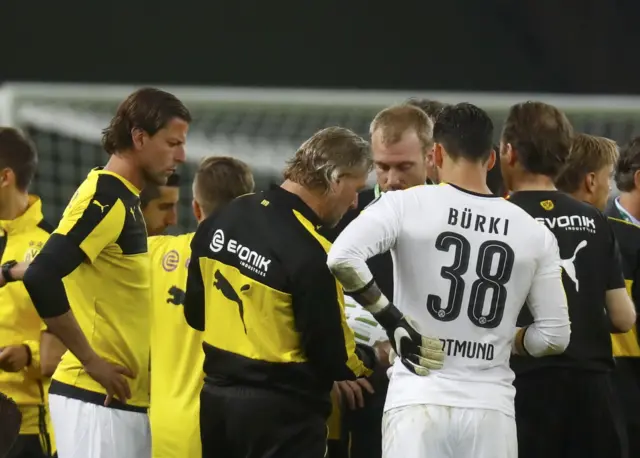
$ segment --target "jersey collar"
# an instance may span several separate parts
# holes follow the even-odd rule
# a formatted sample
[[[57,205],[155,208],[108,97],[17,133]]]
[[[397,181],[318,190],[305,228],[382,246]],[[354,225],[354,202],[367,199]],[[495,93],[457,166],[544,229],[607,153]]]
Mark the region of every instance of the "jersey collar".
[[[23,214],[12,220],[0,220],[0,229],[9,235],[16,234],[29,230],[41,222],[43,218],[41,201],[39,197],[34,195],[29,195],[29,205],[27,209]]]
[[[637,219],[632,215],[621,205],[619,201],[619,197],[614,198],[614,203],[616,207],[619,212],[622,219],[628,222],[638,225],[640,225],[640,220]]]
[[[376,184],[374,187],[374,200],[380,197],[382,193],[385,193],[380,189],[380,185],[376,183]],[[429,185],[436,184],[431,181],[431,180],[427,178],[425,185]]]
[[[298,196],[284,189],[278,185],[272,185],[268,192],[268,199],[297,211],[314,225],[317,230],[322,227],[323,223],[313,210]]]

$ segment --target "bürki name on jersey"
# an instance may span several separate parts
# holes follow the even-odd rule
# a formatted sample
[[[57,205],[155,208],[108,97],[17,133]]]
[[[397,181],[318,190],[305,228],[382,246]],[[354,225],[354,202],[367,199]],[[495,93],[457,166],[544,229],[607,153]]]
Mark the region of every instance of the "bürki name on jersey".
[[[249,270],[262,276],[265,276],[268,270],[271,260],[267,258],[246,246],[244,246],[234,239],[229,239],[225,244],[225,234],[221,229],[215,230],[209,249],[215,253],[220,252],[224,247],[230,253],[235,254],[238,258],[241,265]]]
[[[474,214],[470,208],[465,208],[461,211],[455,208],[449,208],[448,224],[452,226],[457,226],[463,229],[469,229],[478,232],[500,235],[508,235],[509,219],[491,216],[489,217],[479,214]]]
[[[538,222],[546,225],[550,229],[558,228],[573,231],[589,232],[595,234],[596,232],[595,219],[587,216],[579,215],[564,216],[545,218],[539,217],[535,218]]]
[[[494,355],[495,349],[493,344],[470,341],[462,341],[454,339],[439,339],[443,343],[442,350],[449,356],[457,356],[472,359],[480,359],[490,361],[494,359]]]

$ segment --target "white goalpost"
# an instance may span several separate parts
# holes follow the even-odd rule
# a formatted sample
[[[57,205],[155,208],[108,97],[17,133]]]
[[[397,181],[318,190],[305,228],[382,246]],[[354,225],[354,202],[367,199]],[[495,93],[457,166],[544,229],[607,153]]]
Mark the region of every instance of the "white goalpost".
[[[565,111],[578,131],[610,137],[621,143],[640,133],[640,97],[481,93],[288,89],[158,86],[180,98],[191,110],[194,120],[191,126],[187,146],[189,162],[184,168],[185,177],[191,174],[200,158],[211,155],[228,155],[244,160],[252,167],[261,188],[270,180],[278,181],[284,163],[304,140],[321,128],[338,125],[349,128],[366,137],[370,121],[380,109],[413,97],[432,99],[448,103],[471,102],[487,110],[494,120],[497,136],[510,105],[528,100],[538,100],[552,104]],[[0,125],[16,126],[26,131],[36,144],[41,159],[35,186],[37,192],[47,197],[46,213],[51,220],[57,220],[68,199],[91,167],[104,163],[106,156],[100,147],[101,131],[108,123],[119,103],[141,85],[110,85],[31,83],[7,83],[0,87]],[[184,226],[190,224],[189,188],[186,184],[184,191]]]

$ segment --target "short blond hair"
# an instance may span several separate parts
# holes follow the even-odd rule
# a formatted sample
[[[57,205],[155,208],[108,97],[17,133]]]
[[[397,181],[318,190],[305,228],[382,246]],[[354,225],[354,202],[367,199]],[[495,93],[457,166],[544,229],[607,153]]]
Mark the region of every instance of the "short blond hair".
[[[342,176],[370,172],[372,168],[372,160],[369,143],[349,129],[338,127],[330,127],[319,131],[301,145],[293,157],[287,163],[284,173],[284,178],[299,184],[310,190],[319,190],[325,193],[329,191],[332,183]]]
[[[223,156],[211,156],[202,160],[195,174],[194,181],[194,192],[196,200],[200,205],[206,216],[210,215],[216,208],[229,202],[239,196],[253,192],[255,186],[253,174],[247,164],[235,158]]]
[[[425,112],[416,106],[407,103],[388,107],[378,113],[374,118],[370,126],[370,134],[372,135],[378,130],[382,136],[382,142],[387,145],[392,145],[400,141],[403,135],[408,131],[414,131],[420,140],[425,155],[434,146],[433,135],[433,128],[434,122]]]
[[[607,166],[614,165],[617,161],[619,154],[616,142],[607,138],[580,133],[575,136],[572,143],[569,159],[564,168],[556,180],[556,186],[561,190],[568,193],[572,193],[578,190],[584,178],[587,174],[597,172]]]

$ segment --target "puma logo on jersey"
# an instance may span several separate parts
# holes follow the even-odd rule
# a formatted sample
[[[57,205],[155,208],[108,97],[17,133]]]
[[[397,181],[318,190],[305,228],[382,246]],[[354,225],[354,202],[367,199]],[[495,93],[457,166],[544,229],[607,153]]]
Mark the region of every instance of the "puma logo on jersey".
[[[228,300],[237,304],[240,318],[246,335],[247,330],[244,318],[244,304],[240,296],[227,279],[218,269],[214,274],[215,281],[214,282],[214,287],[220,291]],[[245,284],[240,289],[241,293],[250,289],[250,284]]]
[[[186,293],[182,290],[176,286],[172,286],[168,291],[169,297],[167,298],[167,302],[177,306],[178,305],[184,305]]]
[[[129,207],[131,208],[129,209],[132,216],[134,220],[136,220],[135,209],[133,207]]]
[[[587,240],[582,240],[577,246],[574,252],[572,257],[568,259],[561,259],[561,263],[562,269],[566,272],[567,276],[571,279],[575,286],[577,293],[579,290],[579,282],[577,278],[575,264],[575,259],[579,251],[583,248],[587,246]]]
[[[103,205],[98,201],[95,198],[91,203],[96,205],[101,209],[101,213],[104,213],[104,210],[110,206],[109,204],[105,205]]]

